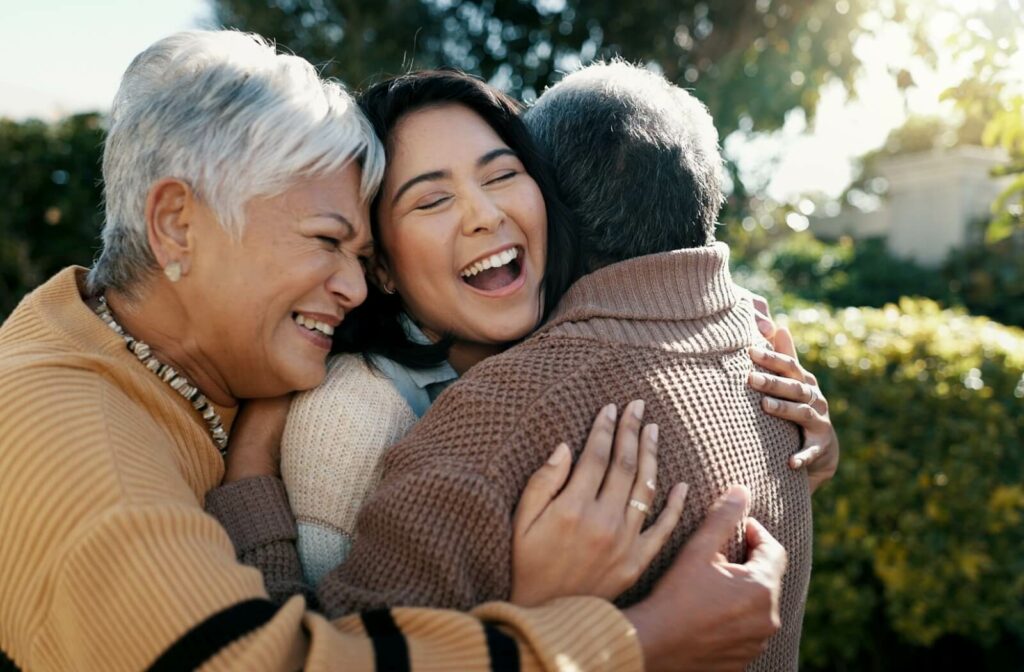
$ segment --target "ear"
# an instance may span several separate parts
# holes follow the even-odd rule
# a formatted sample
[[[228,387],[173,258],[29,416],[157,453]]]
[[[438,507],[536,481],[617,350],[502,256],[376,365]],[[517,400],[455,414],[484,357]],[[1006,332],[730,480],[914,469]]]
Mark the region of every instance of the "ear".
[[[181,265],[182,274],[188,274],[193,244],[192,220],[199,202],[190,186],[181,180],[173,178],[162,178],[153,184],[148,193],[145,210],[147,236],[150,247],[159,266],[163,269],[175,262]]]
[[[377,252],[371,258],[368,267],[368,275],[371,282],[380,290],[386,293],[394,293],[395,286],[389,263],[386,257],[383,253]]]

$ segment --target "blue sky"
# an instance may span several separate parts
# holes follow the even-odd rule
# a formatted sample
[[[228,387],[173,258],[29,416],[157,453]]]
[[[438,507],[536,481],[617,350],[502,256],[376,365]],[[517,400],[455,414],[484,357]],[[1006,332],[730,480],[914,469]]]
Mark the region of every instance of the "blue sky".
[[[64,113],[107,108],[117,88],[121,74],[135,55],[157,39],[178,30],[195,26],[210,14],[205,0],[170,0],[163,2],[145,0],[0,0],[0,115],[18,119],[33,116],[51,119]]]

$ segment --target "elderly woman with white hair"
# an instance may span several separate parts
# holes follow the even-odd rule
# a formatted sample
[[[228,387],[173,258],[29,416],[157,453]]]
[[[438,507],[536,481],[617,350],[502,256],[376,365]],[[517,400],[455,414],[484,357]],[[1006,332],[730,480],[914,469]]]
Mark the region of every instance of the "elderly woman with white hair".
[[[294,522],[262,518],[260,525],[235,526],[233,539],[202,507],[224,476],[223,456],[238,401],[311,388],[323,380],[332,331],[366,295],[363,262],[371,248],[366,205],[382,178],[383,150],[368,124],[339,85],[320,80],[310,64],[240,32],[179,33],[149,47],[129,66],[113,106],[103,165],[107,212],[102,252],[93,269],[66,268],[25,298],[0,331],[0,668],[37,670],[236,669],[475,669],[570,666],[582,669],[639,669],[645,659],[672,660],[672,652],[693,644],[671,624],[690,567],[705,558],[686,558],[640,608],[624,614],[597,598],[573,597],[528,610],[495,602],[469,614],[421,609],[378,610],[330,623],[295,596],[278,609],[268,598],[260,574],[236,558],[277,538],[294,539]],[[739,520],[743,507],[723,507],[719,526],[727,530]],[[596,439],[595,454],[610,451]]]

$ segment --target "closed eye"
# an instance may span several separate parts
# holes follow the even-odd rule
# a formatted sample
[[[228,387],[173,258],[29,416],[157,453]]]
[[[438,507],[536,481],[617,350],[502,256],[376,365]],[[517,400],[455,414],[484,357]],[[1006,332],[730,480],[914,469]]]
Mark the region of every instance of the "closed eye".
[[[506,181],[518,175],[518,171],[508,171],[497,176],[485,182],[485,184],[489,185]]]
[[[438,206],[451,198],[450,196],[442,196],[435,200],[420,206],[415,207],[414,209],[424,211],[432,209]]]
[[[317,235],[316,237],[318,240],[327,244],[332,248],[336,248],[340,247],[341,243],[340,239],[331,236],[323,235]]]

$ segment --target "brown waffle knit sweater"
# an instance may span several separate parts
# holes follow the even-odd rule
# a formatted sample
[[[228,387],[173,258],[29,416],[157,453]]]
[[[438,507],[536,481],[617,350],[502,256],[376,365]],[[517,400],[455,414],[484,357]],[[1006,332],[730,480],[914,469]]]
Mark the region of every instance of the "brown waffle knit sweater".
[[[382,482],[357,519],[355,546],[347,561],[325,577],[317,592],[328,615],[388,604],[468,607],[483,600],[509,597],[512,517],[520,492],[557,443],[565,439],[578,452],[600,407],[611,402],[622,406],[635,398],[647,401],[644,420],[660,426],[658,490],[654,510],[660,512],[671,485],[684,480],[690,487],[684,516],[673,537],[640,580],[618,603],[631,605],[647,594],[717,497],[733,482],[748,485],[752,495],[752,512],[789,551],[781,606],[783,627],[751,669],[795,671],[811,558],[811,505],[806,474],[788,469],[787,458],[801,446],[797,427],[761,412],[759,395],[746,384],[752,365],[746,347],[763,340],[757,333],[749,300],[730,280],[727,246],[719,245],[641,257],[600,269],[574,284],[548,323],[526,342],[481,363],[443,394],[411,433],[386,454]],[[744,555],[739,532],[726,552],[734,562]]]

